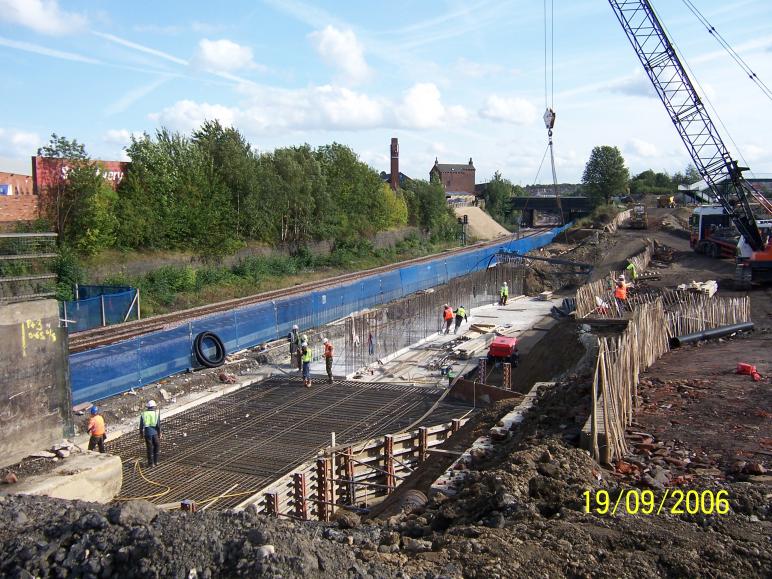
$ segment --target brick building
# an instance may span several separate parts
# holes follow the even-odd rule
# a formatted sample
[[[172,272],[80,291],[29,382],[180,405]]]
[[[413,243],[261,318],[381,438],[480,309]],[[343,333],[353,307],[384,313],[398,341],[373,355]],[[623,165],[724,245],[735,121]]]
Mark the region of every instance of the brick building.
[[[56,183],[60,177],[66,179],[68,173],[71,169],[70,162],[68,159],[53,158],[37,156],[32,158],[32,176],[34,187],[34,192],[39,194],[41,190],[52,184]],[[101,173],[104,178],[113,188],[117,188],[118,185],[123,178],[130,164],[129,162],[115,161],[91,160],[97,164]]]
[[[0,172],[0,223],[12,223],[18,221],[31,221],[38,218],[38,197],[33,192],[34,188],[32,176],[13,173]]]
[[[471,157],[468,164],[440,164],[436,157],[434,165],[429,173],[430,179],[437,179],[442,185],[447,194],[465,194],[474,195],[475,191],[475,168]]]

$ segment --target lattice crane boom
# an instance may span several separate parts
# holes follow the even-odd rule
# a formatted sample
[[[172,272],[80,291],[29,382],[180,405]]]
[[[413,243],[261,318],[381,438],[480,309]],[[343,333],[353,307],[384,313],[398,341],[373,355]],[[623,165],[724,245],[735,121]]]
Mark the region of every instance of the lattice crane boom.
[[[731,156],[677,55],[674,48],[648,0],[608,0],[623,28],[657,93],[688,151],[698,171],[708,185],[713,195],[730,217],[740,233],[754,251],[762,251],[766,246],[750,206],[750,197],[755,196],[755,191],[742,175],[743,170]]]

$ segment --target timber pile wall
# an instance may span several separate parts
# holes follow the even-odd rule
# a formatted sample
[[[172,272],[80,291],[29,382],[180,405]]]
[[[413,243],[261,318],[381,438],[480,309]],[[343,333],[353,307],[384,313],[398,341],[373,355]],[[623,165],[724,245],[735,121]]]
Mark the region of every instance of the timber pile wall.
[[[391,493],[412,471],[417,465],[428,457],[430,449],[440,445],[461,428],[468,419],[454,419],[452,422],[384,436],[348,446],[328,449],[315,460],[307,462],[268,486],[236,507],[240,510],[250,507],[262,514],[308,520],[330,521],[338,509],[362,511]]]
[[[622,457],[626,454],[625,430],[631,423],[637,402],[637,390],[640,373],[648,368],[669,349],[669,338],[686,333],[697,332],[726,325],[750,321],[750,301],[748,297],[736,298],[718,298],[692,294],[685,302],[673,304],[666,313],[664,301],[660,298],[653,302],[641,305],[635,308],[625,331],[619,337],[602,337],[597,340],[599,346],[592,392],[592,413],[582,432],[582,446],[591,452],[596,460],[607,464]]]

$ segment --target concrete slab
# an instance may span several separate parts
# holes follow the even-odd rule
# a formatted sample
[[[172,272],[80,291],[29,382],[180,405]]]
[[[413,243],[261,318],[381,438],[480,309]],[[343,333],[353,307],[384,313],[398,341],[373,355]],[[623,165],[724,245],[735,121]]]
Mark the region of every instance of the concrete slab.
[[[447,366],[454,375],[466,372],[477,365],[477,356],[467,360],[456,359],[451,350],[465,332],[474,324],[491,324],[518,338],[521,355],[526,354],[543,335],[544,331],[556,322],[548,315],[554,305],[560,305],[563,299],[543,300],[518,295],[505,306],[494,304],[473,308],[468,314],[467,322],[462,324],[457,335],[436,333],[415,344],[381,360],[382,364],[371,365],[360,376],[368,382],[396,382],[432,386],[447,386],[449,382],[447,376],[443,376],[441,369]],[[312,373],[324,374],[324,362],[313,362],[311,368]],[[494,333],[485,334],[488,343],[493,339]]]
[[[86,452],[71,455],[52,471],[36,477],[31,477],[20,483],[4,487],[2,494],[20,494],[42,496],[64,499],[106,503],[112,501],[120,491],[122,483],[122,463],[120,457],[114,455]]]

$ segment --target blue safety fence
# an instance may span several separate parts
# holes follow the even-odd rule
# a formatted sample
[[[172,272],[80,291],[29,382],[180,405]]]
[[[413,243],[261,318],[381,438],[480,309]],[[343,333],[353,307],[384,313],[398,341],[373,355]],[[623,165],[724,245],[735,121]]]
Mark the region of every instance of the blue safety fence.
[[[323,325],[362,309],[395,300],[416,292],[446,283],[450,280],[488,267],[498,251],[526,252],[549,243],[569,225],[540,234],[520,239],[511,238],[496,245],[448,256],[440,256],[428,262],[406,266],[397,270],[367,277],[338,286],[318,290],[305,295],[254,304],[223,313],[217,313],[185,323],[171,329],[153,332],[137,338],[70,355],[69,361],[74,404],[102,399],[196,367],[192,344],[196,336],[203,331],[215,332],[222,340],[228,353],[286,336],[294,323],[300,324],[302,330]]]
[[[76,289],[76,300],[60,302],[60,316],[64,321],[69,334],[97,327],[109,325],[137,319],[138,305],[137,289],[124,286],[78,285]]]

